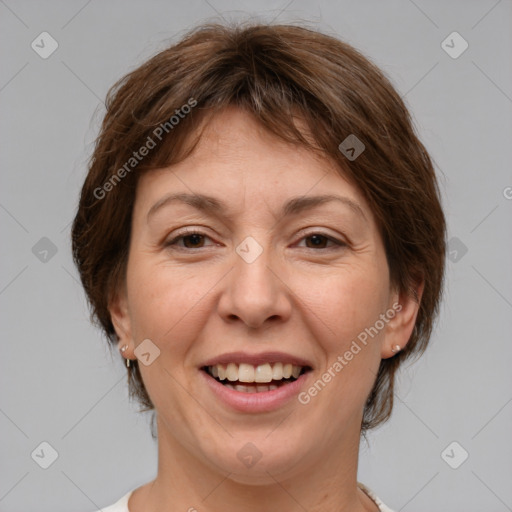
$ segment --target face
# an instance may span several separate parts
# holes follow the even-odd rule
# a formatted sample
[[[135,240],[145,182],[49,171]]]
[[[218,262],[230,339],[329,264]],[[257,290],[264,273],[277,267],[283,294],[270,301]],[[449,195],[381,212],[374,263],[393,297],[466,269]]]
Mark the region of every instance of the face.
[[[391,346],[405,345],[413,326],[415,313],[404,317],[410,307],[392,290],[384,248],[371,209],[355,186],[343,178],[333,163],[315,156],[306,149],[288,145],[266,132],[247,114],[230,107],[217,116],[209,126],[194,153],[179,164],[144,174],[138,183],[125,288],[110,309],[120,341],[129,344],[128,358],[147,353],[148,365],[138,362],[147,390],[157,410],[160,437],[179,455],[191,457],[212,469],[233,474],[239,481],[264,482],[270,474],[285,476],[338,456],[358,443],[363,406],[373,384],[382,357],[392,357]],[[327,195],[338,198],[322,201],[312,199]]]

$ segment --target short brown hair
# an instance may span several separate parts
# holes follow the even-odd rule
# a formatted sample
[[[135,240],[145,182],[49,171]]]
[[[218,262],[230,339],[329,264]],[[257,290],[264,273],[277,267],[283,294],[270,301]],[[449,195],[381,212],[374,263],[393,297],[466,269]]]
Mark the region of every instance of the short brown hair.
[[[427,346],[440,303],[445,265],[445,220],[432,161],[416,134],[406,107],[386,76],[357,50],[336,38],[304,27],[289,25],[244,24],[232,26],[209,24],[194,28],[180,41],[159,53],[117,82],[108,92],[106,104],[107,112],[97,139],[72,229],[73,255],[95,319],[113,344],[118,342],[108,307],[117,290],[124,283],[136,186],[142,172],[172,164],[186,157],[197,143],[185,143],[202,118],[232,104],[252,114],[267,130],[288,142],[301,145],[330,157],[339,164],[340,173],[356,185],[372,208],[385,248],[392,284],[400,291],[411,293],[418,281],[424,278],[425,284],[414,330],[405,349],[390,359],[383,359],[365,407],[362,425],[363,432],[387,420],[392,412],[395,371],[411,355],[420,356]],[[130,395],[137,398],[146,411],[153,409],[137,364],[128,370]],[[350,135],[355,135],[365,146],[363,153],[353,160],[341,152],[338,145]],[[127,168],[134,151],[155,138],[155,132],[160,134],[157,146],[142,160]],[[308,125],[313,138],[307,137],[296,126],[297,115]],[[175,124],[171,119],[186,104],[195,106]]]

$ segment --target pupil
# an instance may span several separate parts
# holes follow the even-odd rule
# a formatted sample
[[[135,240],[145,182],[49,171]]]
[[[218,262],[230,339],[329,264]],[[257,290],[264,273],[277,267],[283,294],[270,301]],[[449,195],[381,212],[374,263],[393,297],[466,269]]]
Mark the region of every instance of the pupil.
[[[312,235],[308,238],[313,242],[313,246],[317,247],[325,242],[325,237],[322,235]]]
[[[187,247],[191,244],[187,244],[186,241],[192,239],[192,245],[194,246],[201,243],[202,235],[196,234],[191,234],[193,235],[189,235],[184,238],[184,242]]]

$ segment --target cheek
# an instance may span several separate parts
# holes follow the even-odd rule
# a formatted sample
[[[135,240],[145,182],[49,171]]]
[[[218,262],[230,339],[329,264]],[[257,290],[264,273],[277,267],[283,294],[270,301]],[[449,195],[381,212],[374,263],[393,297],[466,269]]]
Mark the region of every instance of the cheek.
[[[186,353],[191,347],[193,341],[199,338],[211,313],[211,295],[219,281],[220,272],[204,271],[186,265],[174,266],[147,258],[141,257],[129,267],[128,290],[130,298],[130,314],[132,322],[132,330],[136,345],[145,338],[151,339],[163,351],[172,350],[172,363],[181,360],[181,364],[186,363]]]
[[[310,312],[309,316],[312,322],[316,322],[320,328],[327,336],[319,336],[319,340],[324,339],[324,347],[330,355],[344,351],[357,336],[367,328],[375,324],[380,314],[385,312],[388,298],[389,286],[386,270],[374,265],[369,264],[364,266],[334,269],[331,274],[320,279],[307,278],[302,280],[301,287],[301,295]]]

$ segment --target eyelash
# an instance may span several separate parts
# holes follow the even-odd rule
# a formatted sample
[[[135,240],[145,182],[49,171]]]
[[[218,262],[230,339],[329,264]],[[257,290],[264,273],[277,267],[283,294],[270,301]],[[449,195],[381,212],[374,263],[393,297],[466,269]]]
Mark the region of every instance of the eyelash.
[[[186,230],[179,233],[171,240],[165,243],[165,247],[172,248],[177,248],[177,250],[190,251],[196,252],[199,249],[204,249],[204,247],[201,247],[194,249],[178,246],[177,247],[177,242],[189,236],[193,235],[197,235],[205,237],[210,238],[206,233],[192,229],[190,230]],[[304,240],[313,236],[320,236],[339,247],[340,248],[348,245],[344,242],[324,233],[315,231],[307,234],[303,236],[300,240]],[[323,250],[330,250],[329,247],[317,249],[313,248],[309,248],[305,247],[314,251]],[[330,249],[336,248],[335,247],[331,247]]]

